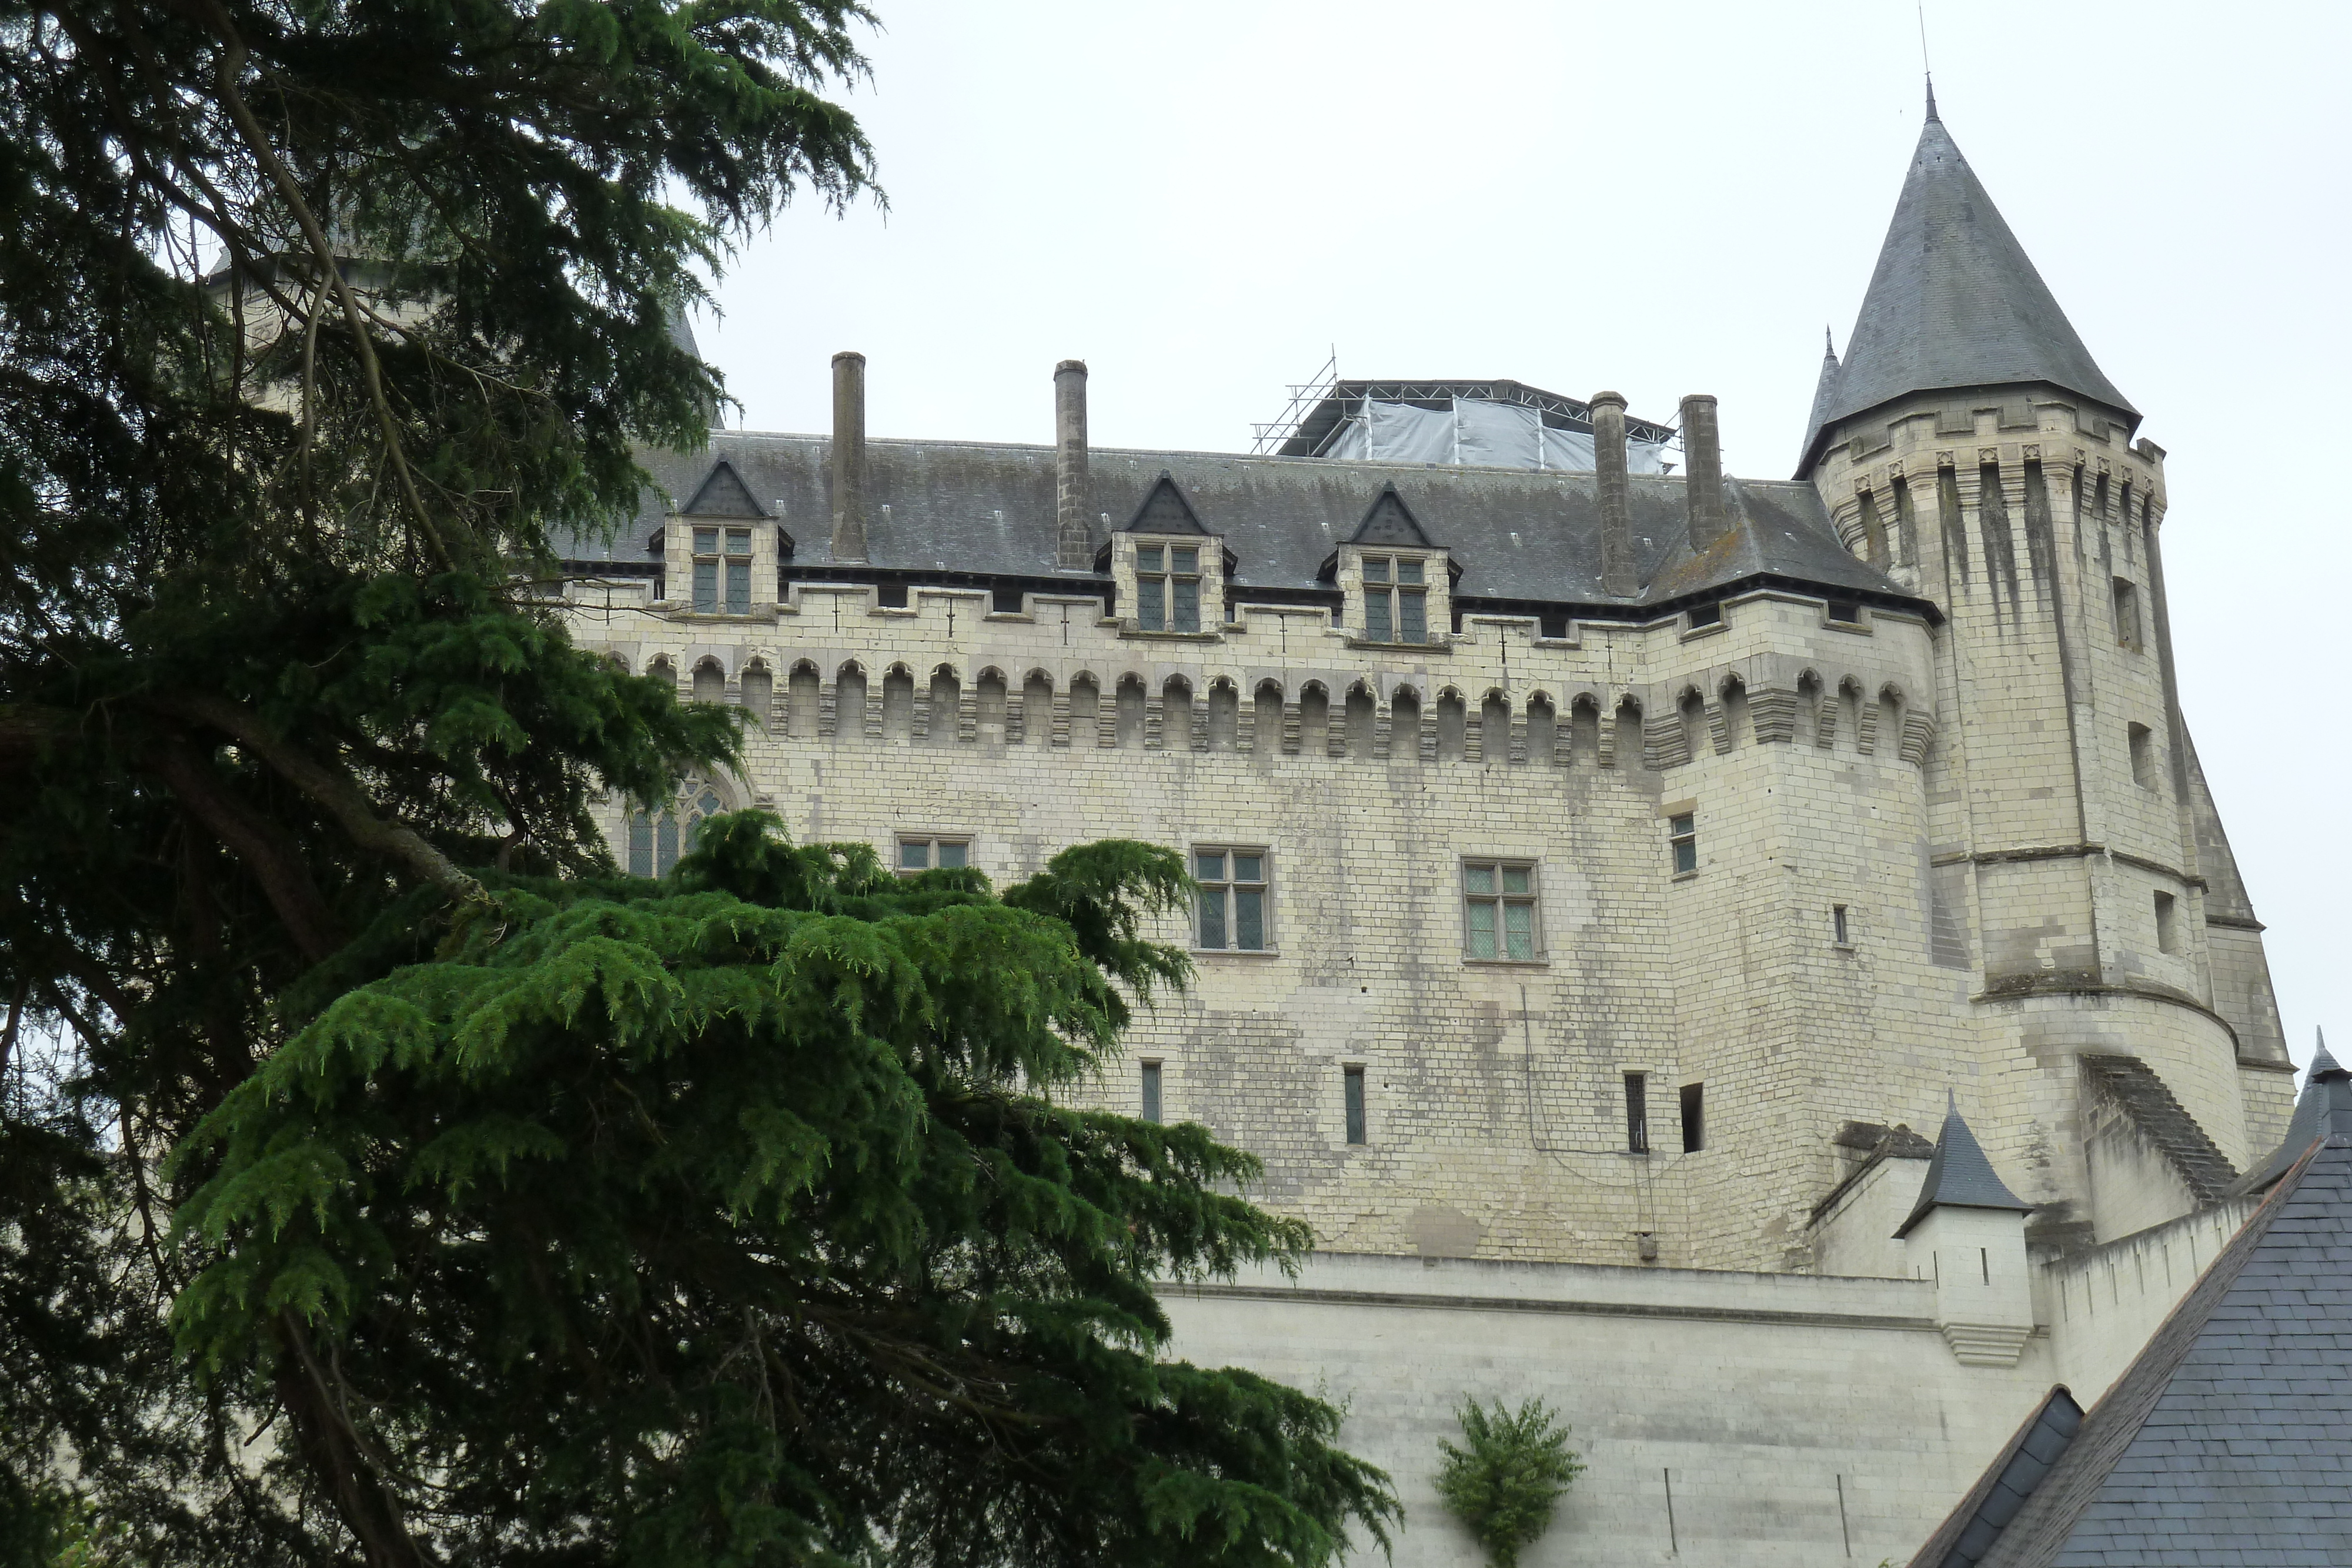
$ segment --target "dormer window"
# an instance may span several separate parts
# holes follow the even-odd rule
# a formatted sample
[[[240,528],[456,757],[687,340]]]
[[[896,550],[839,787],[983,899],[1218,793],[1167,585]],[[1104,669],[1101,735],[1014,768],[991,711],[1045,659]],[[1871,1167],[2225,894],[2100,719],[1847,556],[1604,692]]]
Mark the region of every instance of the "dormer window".
[[[752,533],[749,528],[697,526],[692,529],[692,607],[695,613],[749,615],[751,598]]]
[[[1426,559],[1416,556],[1364,555],[1362,561],[1364,602],[1363,634],[1367,641],[1419,643],[1427,642]]]
[[[1135,548],[1137,581],[1137,624],[1141,631],[1200,632],[1201,551],[1200,546],[1139,542]]]

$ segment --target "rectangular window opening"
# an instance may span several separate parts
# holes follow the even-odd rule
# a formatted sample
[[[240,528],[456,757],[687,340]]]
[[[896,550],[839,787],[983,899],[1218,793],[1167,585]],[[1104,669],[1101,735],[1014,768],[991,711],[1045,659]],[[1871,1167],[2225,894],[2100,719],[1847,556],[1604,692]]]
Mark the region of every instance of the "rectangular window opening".
[[[1646,1108],[1646,1075],[1639,1072],[1623,1073],[1627,1136],[1627,1152],[1644,1155],[1650,1152]]]
[[[1425,561],[1420,558],[1395,556],[1365,556],[1362,564],[1364,603],[1364,639],[1372,642],[1418,643],[1428,642],[1426,606]]]
[[[2159,891],[2153,897],[2158,946],[2160,952],[2171,955],[2179,950],[2178,926],[2175,896]]]
[[[1697,868],[1694,812],[1673,816],[1669,821],[1669,839],[1674,873],[1677,875],[1695,873]]]
[[[1472,959],[1534,961],[1538,956],[1538,892],[1532,862],[1478,861],[1464,862],[1462,883],[1465,915],[1465,951]]]
[[[1980,1269],[1983,1283],[1990,1284],[1989,1249],[1979,1248]]]
[[[2152,736],[2149,727],[2135,723],[2128,726],[2127,736],[2130,765],[2136,784],[2142,789],[2153,790],[2158,786]]]
[[[1364,1070],[1362,1066],[1348,1066],[1344,1068],[1343,1082],[1346,1143],[1352,1145],[1367,1145],[1366,1108]]]
[[[1832,912],[1834,941],[1837,946],[1843,946],[1851,945],[1848,906],[1841,904],[1833,906]]]
[[[1156,544],[1137,546],[1137,624],[1141,631],[1199,632],[1202,592],[1201,547]]]
[[[1687,613],[1687,623],[1694,628],[1720,624],[1723,618],[1721,606],[1718,602],[1693,607]]]
[[[2112,584],[2115,630],[2118,645],[2136,652],[2140,650],[2143,640],[2137,587],[2129,579],[2115,578]]]
[[[712,527],[692,528],[692,610],[697,613],[749,614],[751,603],[751,572],[753,547],[751,529]]]
[[[1858,601],[1832,599],[1826,601],[1827,620],[1843,624],[1860,624],[1862,620],[1861,608]]]
[[[1705,1148],[1704,1083],[1693,1083],[1681,1086],[1680,1102],[1682,1145],[1684,1153],[1700,1152]]]
[[[1140,1120],[1157,1124],[1162,1121],[1162,1064],[1156,1061],[1146,1061],[1140,1063]]]
[[[897,871],[902,875],[913,875],[930,869],[962,868],[970,864],[970,841],[969,838],[919,837],[901,836],[898,841]]]
[[[1267,951],[1268,855],[1265,848],[1255,846],[1195,847],[1192,866],[1198,887],[1196,946],[1205,950]]]

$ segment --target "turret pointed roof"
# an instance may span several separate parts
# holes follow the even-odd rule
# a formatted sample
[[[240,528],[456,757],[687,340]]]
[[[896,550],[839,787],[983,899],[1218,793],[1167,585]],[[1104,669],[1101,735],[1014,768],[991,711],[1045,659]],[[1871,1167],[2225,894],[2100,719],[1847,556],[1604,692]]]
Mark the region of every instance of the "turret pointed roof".
[[[1986,1154],[1957,1109],[1956,1100],[1948,1092],[1948,1112],[1917,1202],[1908,1218],[1895,1234],[1899,1239],[1908,1234],[1937,1207],[1957,1207],[2030,1212],[2033,1207],[2017,1198],[1995,1173]]]
[[[1836,397],[1841,372],[1841,366],[1829,329],[1824,327],[1825,350],[1808,424],[1809,439],[1824,426]]]
[[[2336,1132],[2352,1137],[2352,1073],[2340,1066],[2326,1046],[2323,1031],[2317,1032],[2315,1051],[2284,1137],[2277,1149],[2227,1189],[2226,1197],[2261,1191],[2277,1182],[2322,1137]]]
[[[2047,383],[2111,408],[2137,424],[2138,413],[2098,367],[1937,114],[1930,98],[1929,111],[1835,384],[1817,398],[1798,476],[1804,477],[1816,459],[1829,426],[1916,392],[1951,388]]]

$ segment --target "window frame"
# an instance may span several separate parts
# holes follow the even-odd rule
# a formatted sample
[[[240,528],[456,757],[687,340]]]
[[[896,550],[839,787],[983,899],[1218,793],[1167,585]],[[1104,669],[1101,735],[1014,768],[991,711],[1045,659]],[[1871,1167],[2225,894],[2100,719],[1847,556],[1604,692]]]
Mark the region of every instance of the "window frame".
[[[693,852],[703,822],[732,809],[716,788],[708,782],[694,782],[656,812],[642,805],[630,807],[624,816],[622,851],[628,875],[655,881],[667,876],[683,856]]]
[[[1647,1093],[1649,1074],[1645,1071],[1623,1071],[1622,1075],[1624,1095],[1626,1121],[1626,1155],[1647,1155],[1653,1152],[1648,1116]]]
[[[1369,1146],[1369,1100],[1365,1064],[1343,1063],[1343,1137],[1346,1146],[1360,1147]]]
[[[2151,727],[2134,721],[2126,721],[2126,746],[2127,758],[2136,786],[2144,791],[2157,792],[2160,786],[2160,772],[2155,750],[2155,735]]]
[[[893,837],[891,868],[894,873],[903,878],[915,876],[934,869],[969,869],[972,864],[973,836],[966,832],[896,832]],[[962,862],[957,866],[946,866],[938,862],[938,850],[943,845],[960,847],[963,852]],[[925,863],[919,866],[906,865],[904,858],[907,847],[915,844],[925,846]]]
[[[1152,632],[1191,634],[1202,632],[1202,607],[1211,589],[1212,574],[1203,563],[1215,547],[1214,541],[1196,535],[1184,539],[1164,537],[1136,539],[1133,545],[1135,584],[1135,622],[1138,630]],[[1179,589],[1188,582],[1192,587],[1192,625],[1181,625]],[[1147,584],[1157,589],[1156,625],[1146,609],[1152,596],[1147,592]],[[1191,553],[1192,560],[1190,570],[1180,567],[1175,557],[1179,551]],[[1147,566],[1146,552],[1154,558]]]
[[[1670,814],[1667,821],[1670,863],[1673,875],[1676,880],[1696,876],[1698,871],[1696,843],[1696,808],[1690,810]]]
[[[1680,1128],[1683,1152],[1686,1154],[1704,1152],[1706,1147],[1704,1082],[1681,1084],[1679,1091]]]
[[[2115,576],[2111,581],[2111,613],[2118,646],[2137,653],[2145,651],[2144,623],[2139,603],[2138,584],[2128,576]]]
[[[750,615],[752,566],[758,549],[753,528],[729,524],[708,524],[689,520],[688,550],[691,612],[698,614]],[[709,535],[709,548],[705,549],[704,535]],[[706,569],[709,591],[706,597]]]
[[[1430,596],[1429,563],[1437,557],[1410,551],[1360,552],[1357,564],[1360,588],[1360,641],[1402,647],[1425,646],[1431,643],[1429,609]],[[1405,605],[1409,602],[1417,603],[1421,632],[1417,638],[1404,635]],[[1374,632],[1373,606],[1378,602],[1386,632]],[[1415,575],[1410,581],[1402,574],[1408,566]]]
[[[1164,1061],[1158,1058],[1146,1058],[1139,1062],[1139,1120],[1154,1124],[1164,1124]]]
[[[1189,852],[1186,869],[1201,888],[1190,915],[1193,952],[1262,956],[1278,952],[1274,932],[1270,846],[1231,841],[1193,844]],[[1246,947],[1239,946],[1241,904],[1239,894],[1254,891],[1259,895],[1259,946]],[[1228,939],[1223,946],[1206,944],[1202,898],[1214,889],[1220,900],[1222,927]],[[1221,875],[1205,880],[1199,875],[1203,856],[1222,857]],[[1238,876],[1240,857],[1256,857],[1261,873],[1255,880]]]
[[[1485,964],[1541,964],[1548,960],[1541,910],[1541,862],[1538,857],[1501,855],[1460,856],[1457,875],[1457,897],[1461,912],[1461,936],[1464,962]],[[1528,950],[1524,956],[1510,952],[1510,908],[1523,905],[1528,911]],[[1496,950],[1486,955],[1475,951],[1479,927],[1475,910],[1482,904],[1494,911],[1486,934]],[[1509,888],[1508,873],[1517,871],[1526,873],[1526,890],[1516,893]],[[1492,885],[1482,890],[1473,886],[1473,873],[1481,870],[1492,873]]]

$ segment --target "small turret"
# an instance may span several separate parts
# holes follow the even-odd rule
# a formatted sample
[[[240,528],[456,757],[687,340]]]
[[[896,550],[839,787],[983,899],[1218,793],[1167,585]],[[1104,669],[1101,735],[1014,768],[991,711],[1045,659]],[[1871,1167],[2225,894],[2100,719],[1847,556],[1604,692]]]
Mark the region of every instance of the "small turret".
[[[2032,1211],[2000,1179],[1948,1092],[1948,1113],[1915,1209],[1897,1232],[1917,1274],[1936,1282],[1937,1321],[1955,1357],[1967,1365],[2013,1366],[2034,1327],[2024,1229],[2025,1216]]]

